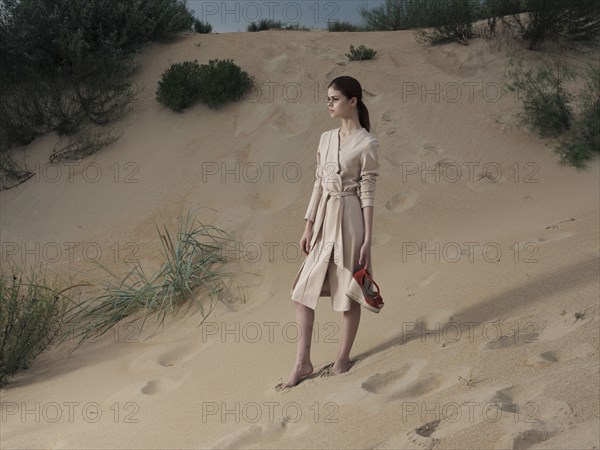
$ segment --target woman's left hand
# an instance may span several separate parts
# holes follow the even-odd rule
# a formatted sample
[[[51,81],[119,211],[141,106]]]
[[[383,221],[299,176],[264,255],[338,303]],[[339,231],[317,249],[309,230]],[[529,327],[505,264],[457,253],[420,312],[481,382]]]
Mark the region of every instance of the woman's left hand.
[[[360,249],[360,254],[358,263],[360,264],[364,264],[364,265],[367,269],[367,271],[371,272],[371,243],[369,242],[364,242]]]

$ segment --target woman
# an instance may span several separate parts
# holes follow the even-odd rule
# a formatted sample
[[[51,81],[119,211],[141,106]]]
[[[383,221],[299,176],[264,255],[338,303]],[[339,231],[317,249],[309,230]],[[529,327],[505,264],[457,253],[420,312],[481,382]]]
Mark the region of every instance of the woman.
[[[306,256],[292,285],[291,297],[296,303],[296,321],[300,329],[295,366],[283,388],[294,386],[303,378],[311,374],[314,369],[310,359],[310,350],[315,310],[319,296],[331,296],[333,310],[344,312],[343,336],[340,351],[330,370],[336,374],[346,372],[351,366],[349,355],[357,332],[362,307],[345,295],[357,264],[364,264],[372,276],[371,252],[373,213],[376,178],[379,172],[378,153],[379,142],[370,133],[369,113],[362,99],[362,88],[357,80],[347,75],[333,80],[328,87],[328,106],[331,117],[341,118],[341,127],[324,132],[321,136],[317,154],[316,178],[308,208],[305,215],[306,226],[299,245]]]

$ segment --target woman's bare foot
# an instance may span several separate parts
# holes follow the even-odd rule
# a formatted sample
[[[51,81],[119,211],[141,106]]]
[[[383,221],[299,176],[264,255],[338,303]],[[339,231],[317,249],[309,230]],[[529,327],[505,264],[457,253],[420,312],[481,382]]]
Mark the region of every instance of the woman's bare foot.
[[[339,374],[347,372],[349,369],[353,364],[350,360],[351,359],[346,359],[344,360],[336,360],[331,369],[331,372],[335,374]]]
[[[312,363],[308,361],[308,363],[295,366],[291,373],[287,382],[281,385],[282,388],[286,388],[294,386],[299,382],[301,378],[305,377],[313,373],[314,369]]]

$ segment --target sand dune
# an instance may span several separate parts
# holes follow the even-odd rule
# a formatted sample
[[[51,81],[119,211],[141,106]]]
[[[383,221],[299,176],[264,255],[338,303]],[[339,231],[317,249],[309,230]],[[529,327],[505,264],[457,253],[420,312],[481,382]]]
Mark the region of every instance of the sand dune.
[[[520,104],[509,94],[496,101],[493,86],[501,80],[506,56],[477,39],[468,46],[450,44],[433,49],[415,43],[411,32],[338,33],[269,31],[212,35],[185,35],[175,43],[151,45],[138,57],[142,68],[134,80],[144,88],[134,112],[117,125],[124,137],[76,167],[74,184],[45,178],[2,192],[2,242],[41,244],[28,258],[39,256],[50,242],[63,249],[66,242],[93,243],[103,251],[102,261],[121,268],[131,251],[149,268],[161,261],[154,222],[175,228],[179,212],[191,207],[201,221],[222,228],[262,250],[256,261],[239,261],[234,267],[251,273],[234,280],[245,289],[247,302],[216,308],[203,328],[197,328],[202,316],[188,312],[150,340],[133,338],[126,326],[68,355],[66,347],[50,349],[2,391],[2,448],[349,448],[400,449],[512,448],[599,449],[599,165],[597,157],[584,172],[559,165],[546,142],[515,123]],[[287,293],[302,259],[284,246],[299,243],[314,173],[312,167],[320,133],[340,125],[328,118],[324,102],[328,81],[344,73],[360,79],[380,148],[381,170],[375,209],[373,259],[386,307],[380,315],[364,313],[353,350],[354,365],[346,374],[325,376],[340,346],[342,316],[332,312],[330,299],[323,297],[317,311],[312,352],[315,373],[290,390],[275,389],[291,370],[295,358],[294,305]],[[230,58],[255,77],[261,89],[259,100],[231,104],[215,112],[199,104],[180,114],[173,113],[153,100],[160,74],[172,63],[196,59],[201,63],[217,58]],[[44,164],[57,135],[42,136],[22,150],[29,164]],[[89,271],[85,250],[75,250],[72,259],[65,253],[51,266],[61,273]],[[348,45],[362,43],[379,51],[376,61],[347,62]],[[103,170],[96,183],[83,177],[91,162]],[[285,86],[301,87],[298,102],[283,96]],[[240,180],[230,174],[222,180],[221,163],[234,170],[238,161]],[[297,181],[285,171],[286,164],[302,169]],[[578,65],[599,56],[587,53],[571,60]],[[206,176],[207,164],[220,172]]]

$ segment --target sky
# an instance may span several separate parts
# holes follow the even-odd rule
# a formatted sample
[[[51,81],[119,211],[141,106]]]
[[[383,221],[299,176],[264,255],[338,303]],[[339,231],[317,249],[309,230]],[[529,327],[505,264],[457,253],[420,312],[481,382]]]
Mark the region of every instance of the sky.
[[[194,16],[199,19],[212,25],[213,31],[218,33],[247,31],[247,26],[252,22],[257,22],[263,19],[270,19],[288,24],[297,24],[313,29],[327,29],[327,21],[340,21],[349,22],[357,25],[361,23],[361,17],[358,11],[359,5],[364,5],[369,9],[385,3],[385,0],[339,0],[335,1],[323,0],[298,0],[294,1],[280,0],[218,0],[214,1],[200,0],[187,0],[187,8],[194,11]]]

